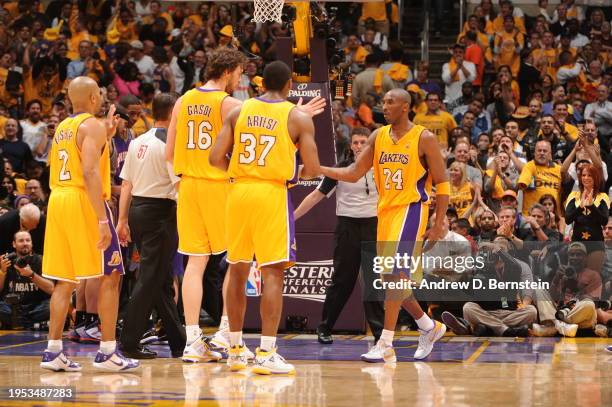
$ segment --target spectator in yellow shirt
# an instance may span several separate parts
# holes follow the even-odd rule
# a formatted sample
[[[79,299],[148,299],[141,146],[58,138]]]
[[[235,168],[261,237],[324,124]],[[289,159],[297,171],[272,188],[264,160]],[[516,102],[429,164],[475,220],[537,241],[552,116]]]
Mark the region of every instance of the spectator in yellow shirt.
[[[392,15],[392,0],[385,0],[383,1],[364,2],[362,5],[362,11],[358,27],[358,32],[361,36],[365,31],[365,22],[370,18],[374,20],[376,25],[376,31],[381,32],[387,36],[389,35],[389,21]]]
[[[534,204],[539,202],[540,198],[547,194],[553,196],[558,205],[561,201],[561,189],[562,183],[561,166],[552,161],[552,148],[550,142],[546,140],[539,140],[536,144],[533,160],[524,165],[517,183],[519,188],[523,190],[523,201],[522,212],[526,217],[529,213],[529,210]]]
[[[441,146],[445,149],[448,145],[448,138],[450,131],[458,126],[452,115],[447,112],[440,109],[441,100],[439,94],[431,92],[426,96],[427,114],[417,114],[413,121],[416,124],[424,126],[435,134]]]

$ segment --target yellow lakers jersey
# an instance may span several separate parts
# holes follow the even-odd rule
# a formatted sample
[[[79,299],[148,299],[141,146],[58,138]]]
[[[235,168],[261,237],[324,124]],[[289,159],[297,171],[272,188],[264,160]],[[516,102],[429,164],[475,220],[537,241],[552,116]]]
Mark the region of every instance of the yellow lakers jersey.
[[[189,91],[182,96],[180,112],[177,118],[177,123],[174,156],[174,170],[177,175],[186,175],[192,177],[215,180],[222,180],[227,179],[227,174],[223,171],[210,165],[209,160],[210,150],[222,127],[221,109],[223,101],[228,95],[225,91],[197,88]]]
[[[245,101],[242,107],[234,129],[234,146],[228,170],[229,177],[236,179],[246,178],[284,182],[291,181],[297,177],[297,164],[296,155],[297,149],[289,134],[288,127],[289,112],[296,106],[288,101],[270,101],[259,98],[254,98]]]
[[[421,134],[426,128],[416,124],[396,142],[391,138],[391,125],[380,128],[375,141],[374,158],[373,164],[375,179],[379,195],[378,212],[380,213],[389,208],[399,206],[405,206],[418,201],[426,202],[430,199],[432,186],[430,173],[421,163],[419,157],[419,142]]]
[[[81,113],[76,115],[70,116],[61,122],[56,129],[48,159],[50,167],[50,188],[53,190],[60,188],[73,188],[84,189],[85,187],[81,157],[81,152],[77,144],[77,134],[80,126],[84,121],[95,117],[88,113]],[[110,162],[110,157],[108,143],[105,144],[100,160],[100,172],[102,181],[103,193],[104,200],[109,200],[111,195]]]
[[[459,217],[462,217],[468,209],[471,204],[473,200],[473,196],[472,187],[469,182],[465,182],[462,186],[456,187],[451,184],[451,191],[449,201],[450,206],[455,208]]]

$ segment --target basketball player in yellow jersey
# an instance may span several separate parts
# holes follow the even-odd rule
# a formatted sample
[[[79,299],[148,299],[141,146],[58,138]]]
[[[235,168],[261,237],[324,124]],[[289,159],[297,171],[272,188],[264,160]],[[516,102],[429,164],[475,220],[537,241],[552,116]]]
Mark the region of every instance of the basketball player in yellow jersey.
[[[291,374],[295,368],[276,353],[275,340],[282,309],[283,272],[295,262],[295,245],[293,209],[287,186],[292,179],[297,179],[297,143],[304,166],[302,172],[303,178],[319,174],[319,162],[314,136],[314,125],[311,117],[286,100],[291,86],[291,70],[284,62],[276,61],[265,66],[263,77],[266,93],[260,97],[247,100],[242,106],[231,111],[227,117],[210,155],[210,163],[221,170],[227,171],[231,181],[227,204],[226,220],[228,241],[227,260],[230,264],[228,273],[229,279],[226,299],[230,328],[230,346],[228,365],[232,371],[244,369],[248,363],[242,339],[242,329],[246,304],[245,287],[254,257],[261,268],[264,287],[261,304],[262,332],[261,343],[256,353],[253,372],[261,374]],[[231,161],[226,157],[231,152]]]
[[[99,351],[93,364],[95,368],[114,371],[132,370],[139,366],[138,362],[124,357],[116,348],[115,333],[118,305],[118,288],[121,275],[117,272],[104,273],[103,251],[110,245],[112,238],[104,198],[110,196],[110,161],[107,140],[107,127],[94,116],[100,109],[102,100],[100,89],[95,81],[87,77],[76,77],[68,86],[68,95],[73,107],[74,114],[62,121],[56,129],[49,156],[51,193],[48,206],[45,240],[45,254],[43,258],[43,275],[57,281],[50,302],[49,342],[41,363],[42,368],[58,371],[80,371],[82,366],[66,358],[62,350],[62,333],[72,293],[80,279],[101,278],[98,300],[98,310],[101,322],[102,337]]]
[[[226,172],[210,165],[208,157],[212,146],[228,113],[235,108],[241,106],[242,102],[228,95],[238,86],[245,60],[243,54],[236,50],[224,48],[213,53],[207,66],[207,81],[204,86],[189,91],[178,100],[173,110],[166,147],[166,159],[173,163],[175,174],[181,177],[177,211],[177,218],[179,238],[179,252],[189,256],[182,287],[183,301],[185,313],[187,342],[183,357],[185,362],[195,362],[219,359],[229,346],[229,326],[227,321],[225,301],[222,320],[219,329],[210,342],[206,341],[199,326],[199,318],[203,293],[202,282],[204,271],[210,255],[226,252],[225,218],[228,177]],[[311,116],[321,112],[325,102],[320,98],[300,107]],[[225,298],[227,282],[223,281],[223,293]],[[255,356],[248,351],[251,357]]]
[[[321,167],[322,173],[331,178],[347,182],[357,182],[373,166],[377,188],[379,193],[377,242],[386,248],[382,250],[386,256],[419,256],[423,240],[437,241],[446,234],[443,223],[448,205],[450,188],[438,142],[435,135],[423,127],[409,121],[410,94],[401,88],[388,91],[383,100],[383,113],[389,125],[379,128],[372,133],[365,148],[353,164],[344,168]],[[423,311],[411,292],[407,289],[399,298],[386,291],[384,329],[378,343],[367,353],[361,356],[362,360],[369,362],[395,362],[396,358],[392,343],[400,307],[404,307],[417,322],[421,334],[414,359],[425,359],[433,349],[433,343],[444,335],[446,327],[439,322],[431,320]],[[436,221],[434,226],[426,232],[432,181],[436,183]],[[410,270],[396,265],[393,271],[405,279]],[[397,275],[384,275],[385,279],[397,279]],[[391,252],[385,250],[392,246]]]

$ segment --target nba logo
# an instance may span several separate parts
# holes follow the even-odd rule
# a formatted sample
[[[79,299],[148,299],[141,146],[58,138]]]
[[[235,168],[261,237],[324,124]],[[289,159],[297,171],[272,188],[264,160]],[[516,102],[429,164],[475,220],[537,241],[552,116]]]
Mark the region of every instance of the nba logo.
[[[246,296],[261,296],[261,274],[260,270],[256,267],[256,263],[252,263],[247,282],[246,289]]]

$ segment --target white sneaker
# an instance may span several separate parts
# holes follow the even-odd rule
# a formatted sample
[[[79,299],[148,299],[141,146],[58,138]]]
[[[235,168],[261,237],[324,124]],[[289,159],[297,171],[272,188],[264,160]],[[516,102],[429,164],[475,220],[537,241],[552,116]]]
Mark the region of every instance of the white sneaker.
[[[75,372],[81,371],[82,369],[81,364],[74,362],[67,358],[63,351],[60,351],[56,353],[48,350],[44,350],[43,357],[39,367],[50,370],[58,372],[58,371]]]
[[[370,363],[378,363],[382,362],[389,363],[396,363],[396,355],[394,350],[392,346],[386,345],[383,341],[379,339],[376,345],[372,346],[368,352],[361,355],[361,360]]]
[[[577,333],[578,325],[576,324],[571,324],[557,320],[555,320],[555,326],[557,330],[557,332],[563,336],[568,337],[575,337],[576,333]]]
[[[93,363],[93,367],[97,369],[109,371],[127,371],[134,370],[140,367],[139,361],[125,357],[119,350],[115,350],[112,354],[108,355],[100,351],[99,350]]]
[[[227,364],[231,371],[235,372],[240,371],[246,368],[248,364],[248,359],[245,351],[246,347],[244,346],[235,346],[229,349],[228,356]]]
[[[209,342],[212,351],[218,352],[222,354],[223,358],[228,358],[229,350],[231,348],[229,338],[229,331],[223,331],[219,330],[212,337]],[[253,360],[255,358],[255,354],[243,343],[242,346],[246,356],[249,361]]]
[[[284,358],[276,352],[276,348],[266,352],[256,348],[256,354],[252,371],[254,373],[266,375],[273,374],[295,374],[295,369],[293,365],[286,362]]]
[[[557,329],[555,326],[547,325],[534,324],[532,326],[531,332],[533,336],[540,337],[552,337],[556,335],[557,333]]]
[[[185,347],[182,359],[185,362],[189,362],[193,363],[202,362],[217,361],[223,358],[222,357],[221,353],[212,350],[210,346],[202,335],[192,343]]]
[[[414,356],[415,359],[425,359],[431,352],[433,348],[434,343],[438,340],[443,337],[446,331],[446,326],[438,321],[434,321],[434,327],[429,331],[425,331],[419,330],[420,334],[418,341],[418,346]]]

